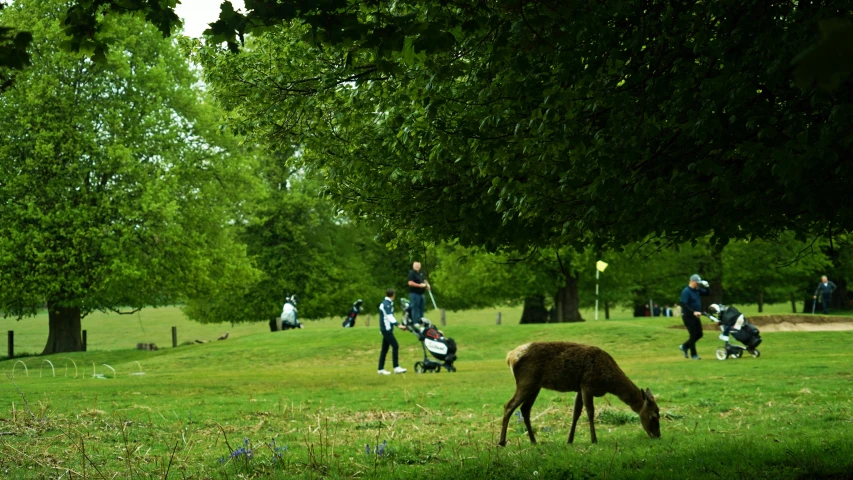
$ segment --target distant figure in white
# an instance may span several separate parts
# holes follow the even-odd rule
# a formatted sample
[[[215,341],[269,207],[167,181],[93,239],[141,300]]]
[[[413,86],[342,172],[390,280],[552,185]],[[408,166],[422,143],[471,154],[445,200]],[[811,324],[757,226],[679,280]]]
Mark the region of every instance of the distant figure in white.
[[[281,316],[282,324],[282,329],[295,328],[303,328],[303,325],[299,323],[297,316],[297,311],[296,307],[297,299],[295,295],[287,296]]]
[[[390,371],[385,370],[385,362],[388,349],[392,349],[393,372],[399,374],[408,371],[399,365],[399,346],[394,336],[393,329],[395,326],[405,331],[407,326],[399,324],[394,316],[394,302],[396,291],[392,288],[386,289],[386,296],[379,307],[379,317],[380,331],[383,337],[378,366],[378,375],[391,375]]]

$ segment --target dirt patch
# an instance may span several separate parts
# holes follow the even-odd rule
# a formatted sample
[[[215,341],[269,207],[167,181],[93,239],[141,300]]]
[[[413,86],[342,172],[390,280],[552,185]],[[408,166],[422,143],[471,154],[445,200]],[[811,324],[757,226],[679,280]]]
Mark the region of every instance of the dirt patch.
[[[750,322],[758,326],[786,323],[799,324],[823,324],[846,323],[853,323],[853,318],[849,317],[836,316],[816,315],[789,314],[791,315],[762,315],[747,317]]]
[[[792,314],[790,315],[767,315],[748,317],[748,321],[756,325],[763,332],[792,331],[840,331],[853,330],[853,318],[849,317],[814,315],[802,315]],[[711,322],[702,324],[703,330],[708,331],[719,331],[719,325]],[[674,325],[670,328],[686,329],[683,325]],[[703,322],[707,321],[707,317],[703,317]]]
[[[844,331],[853,330],[853,322],[849,323],[844,322],[822,323],[798,323],[780,322],[759,327],[761,332],[794,331],[804,331],[808,332],[815,331]]]

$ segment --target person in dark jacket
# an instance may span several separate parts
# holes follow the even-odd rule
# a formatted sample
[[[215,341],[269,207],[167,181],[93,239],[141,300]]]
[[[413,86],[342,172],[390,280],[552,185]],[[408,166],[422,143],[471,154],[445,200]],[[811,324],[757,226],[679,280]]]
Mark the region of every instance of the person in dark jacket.
[[[689,333],[689,339],[678,347],[686,358],[691,358],[695,360],[701,359],[696,350],[696,342],[703,337],[703,332],[700,318],[702,313],[702,306],[700,296],[706,296],[710,293],[708,289],[709,285],[707,281],[702,280],[698,274],[695,274],[690,277],[688,286],[682,290],[680,304],[682,308],[682,320]]]
[[[827,276],[825,275],[821,277],[821,282],[818,284],[813,298],[817,299],[820,294],[824,314],[830,314],[830,309],[831,297],[837,287],[833,282],[829,281]]]
[[[425,311],[425,302],[424,293],[431,288],[421,272],[421,264],[417,261],[413,263],[413,267],[408,276],[409,296],[411,311],[411,318],[414,323],[420,323]]]
[[[399,362],[398,351],[399,347],[393,333],[393,327],[397,326],[405,331],[406,327],[398,324],[394,315],[394,305],[395,291],[392,287],[386,290],[386,296],[379,308],[379,317],[380,331],[383,337],[378,368],[379,375],[388,375],[392,373],[384,369],[386,356],[390,346],[392,349],[392,358],[394,367],[393,373],[404,373],[408,370],[399,366]]]

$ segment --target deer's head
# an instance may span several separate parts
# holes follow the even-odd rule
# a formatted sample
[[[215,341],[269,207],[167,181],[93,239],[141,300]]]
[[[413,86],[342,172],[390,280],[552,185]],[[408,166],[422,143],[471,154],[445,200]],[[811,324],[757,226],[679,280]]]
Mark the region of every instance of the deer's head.
[[[644,429],[651,438],[660,438],[660,418],[659,409],[651,392],[648,388],[642,392],[644,402],[639,414],[640,419]]]

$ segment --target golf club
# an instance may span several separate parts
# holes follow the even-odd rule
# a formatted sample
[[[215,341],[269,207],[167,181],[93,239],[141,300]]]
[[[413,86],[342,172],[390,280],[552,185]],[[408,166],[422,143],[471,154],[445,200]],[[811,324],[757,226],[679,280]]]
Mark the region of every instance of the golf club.
[[[435,309],[438,310],[438,308],[433,295],[431,291],[431,289],[426,290],[428,291],[430,297]],[[425,282],[429,287],[429,284],[426,280]]]

